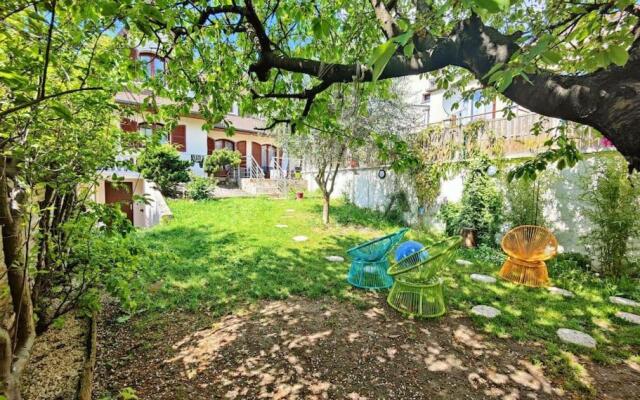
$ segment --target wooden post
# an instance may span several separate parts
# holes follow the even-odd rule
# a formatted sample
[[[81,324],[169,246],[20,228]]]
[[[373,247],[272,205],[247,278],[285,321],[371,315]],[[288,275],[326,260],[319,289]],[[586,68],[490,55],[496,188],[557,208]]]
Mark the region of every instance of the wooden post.
[[[467,248],[472,248],[477,246],[477,233],[476,229],[472,228],[462,228],[461,231],[461,235],[463,239],[463,246]]]

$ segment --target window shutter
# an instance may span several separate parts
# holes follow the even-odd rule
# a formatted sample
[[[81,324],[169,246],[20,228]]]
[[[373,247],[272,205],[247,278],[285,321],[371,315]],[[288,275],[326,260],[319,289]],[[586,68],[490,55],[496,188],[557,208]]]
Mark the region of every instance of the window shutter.
[[[173,130],[170,136],[170,143],[175,145],[175,146],[179,151],[184,152],[186,151],[186,125],[177,125]]]
[[[129,119],[125,118],[120,122],[120,126],[123,131],[128,132],[136,132],[138,129],[138,124],[136,121]]]
[[[207,137],[207,154],[210,155],[215,149],[215,142],[211,137]]]

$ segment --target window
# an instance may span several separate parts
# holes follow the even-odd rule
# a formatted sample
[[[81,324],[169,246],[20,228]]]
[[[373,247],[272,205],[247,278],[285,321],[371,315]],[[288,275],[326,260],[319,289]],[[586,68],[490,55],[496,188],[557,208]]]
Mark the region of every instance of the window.
[[[165,62],[163,58],[157,57],[151,53],[141,53],[138,57],[142,64],[147,76],[152,77],[158,76],[162,74],[165,68]]]
[[[430,102],[431,94],[429,93],[423,93],[422,96],[422,103],[425,104],[429,104]]]
[[[228,140],[224,139],[217,139],[219,140],[215,140],[215,150],[227,149],[232,151],[235,150],[235,146],[233,141]]]
[[[157,124],[153,125],[144,123],[139,125],[138,131],[142,134],[148,139],[152,139],[154,134],[155,130],[162,127],[162,125]],[[163,144],[168,143],[168,139],[165,134],[161,136],[158,143]]]

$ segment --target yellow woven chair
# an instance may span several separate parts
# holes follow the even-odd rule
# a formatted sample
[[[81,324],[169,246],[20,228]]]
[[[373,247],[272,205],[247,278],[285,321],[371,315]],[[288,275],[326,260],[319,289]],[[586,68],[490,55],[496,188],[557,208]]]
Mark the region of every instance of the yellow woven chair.
[[[557,252],[558,242],[552,233],[545,228],[539,226],[529,225],[523,225],[510,230],[503,238],[501,244],[503,250],[508,256],[499,273],[499,276],[506,280],[519,284],[534,287],[548,286],[549,282],[547,267],[545,261],[555,256]]]

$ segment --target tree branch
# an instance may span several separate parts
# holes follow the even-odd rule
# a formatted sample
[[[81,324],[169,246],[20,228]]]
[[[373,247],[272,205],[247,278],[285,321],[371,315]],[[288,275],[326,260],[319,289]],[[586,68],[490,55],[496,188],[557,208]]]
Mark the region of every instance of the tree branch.
[[[373,6],[377,19],[380,21],[383,32],[388,39],[392,37],[396,36],[402,33],[401,30],[395,21],[395,20],[385,5],[382,0],[370,0],[372,6]]]
[[[0,112],[0,120],[9,115],[22,109],[30,107],[45,101],[51,99],[78,92],[87,91],[103,90],[103,87],[82,87],[80,88],[72,89],[60,92],[45,96],[41,98],[37,98],[31,101],[24,103],[18,105],[14,107]]]

